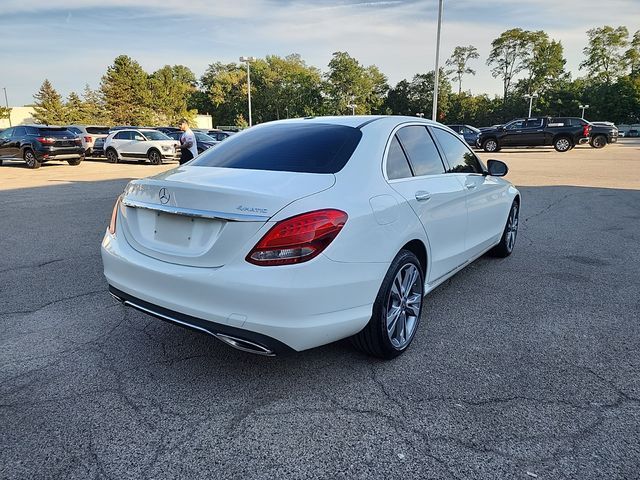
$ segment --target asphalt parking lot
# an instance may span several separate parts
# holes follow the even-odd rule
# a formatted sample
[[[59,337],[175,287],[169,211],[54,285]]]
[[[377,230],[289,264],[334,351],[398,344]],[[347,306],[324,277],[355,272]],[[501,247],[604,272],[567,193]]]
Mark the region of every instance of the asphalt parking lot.
[[[521,189],[523,200],[519,236],[514,254],[507,259],[481,258],[428,296],[420,330],[410,350],[392,362],[376,361],[355,351],[347,341],[284,357],[264,358],[235,351],[211,338],[161,322],[117,304],[107,292],[98,248],[115,199],[128,180],[172,167],[86,161],[78,167],[52,163],[34,171],[7,162],[0,173],[0,479],[250,478],[623,479],[640,478],[640,139],[627,139],[598,151],[584,146],[562,155],[547,149],[505,150],[492,156],[510,164],[509,179]]]

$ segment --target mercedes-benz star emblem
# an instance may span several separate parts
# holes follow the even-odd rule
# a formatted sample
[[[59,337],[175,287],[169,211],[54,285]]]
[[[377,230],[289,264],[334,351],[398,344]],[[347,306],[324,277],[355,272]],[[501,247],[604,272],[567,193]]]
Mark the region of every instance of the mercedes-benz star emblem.
[[[162,187],[159,191],[159,197],[161,204],[166,204],[169,202],[170,198],[170,193],[168,193],[165,187]]]

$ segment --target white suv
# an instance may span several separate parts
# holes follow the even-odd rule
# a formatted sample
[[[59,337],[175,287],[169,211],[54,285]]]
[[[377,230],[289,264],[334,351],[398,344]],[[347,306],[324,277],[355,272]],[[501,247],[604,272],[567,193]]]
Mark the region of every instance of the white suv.
[[[111,133],[105,141],[104,149],[107,160],[111,163],[116,163],[122,159],[133,159],[141,161],[148,159],[151,164],[158,165],[162,164],[163,160],[178,160],[180,152],[179,147],[179,143],[171,139],[163,133],[152,129],[123,129]]]

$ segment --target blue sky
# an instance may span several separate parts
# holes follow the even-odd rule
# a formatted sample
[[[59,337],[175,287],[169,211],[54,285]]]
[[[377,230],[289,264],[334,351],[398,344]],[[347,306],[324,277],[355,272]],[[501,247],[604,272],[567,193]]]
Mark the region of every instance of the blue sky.
[[[376,64],[388,77],[391,84],[434,68],[437,0],[145,0],[2,0],[0,19],[0,87],[7,87],[11,106],[33,102],[32,96],[46,77],[64,96],[73,90],[81,91],[86,83],[95,88],[106,68],[118,54],[129,54],[150,72],[166,64],[185,64],[200,77],[209,63],[237,61],[240,55],[265,56],[298,53],[310,64],[324,70],[334,51],[347,51],[365,65]],[[445,0],[441,61],[446,59],[456,45],[476,45],[482,57],[471,65],[479,73],[464,80],[462,87],[476,93],[500,93],[501,80],[492,78],[485,63],[492,39],[508,28],[516,27],[547,31],[551,37],[562,41],[570,70],[577,76],[588,29],[605,24],[627,26],[632,34],[640,28],[640,0]]]

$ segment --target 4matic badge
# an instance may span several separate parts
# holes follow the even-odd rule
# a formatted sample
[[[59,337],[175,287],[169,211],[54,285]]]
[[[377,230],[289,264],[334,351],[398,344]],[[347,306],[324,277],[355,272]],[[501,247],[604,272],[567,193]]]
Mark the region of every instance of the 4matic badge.
[[[242,212],[251,213],[263,214],[267,214],[268,213],[268,209],[255,207],[248,207],[240,205],[236,208],[236,209]]]

